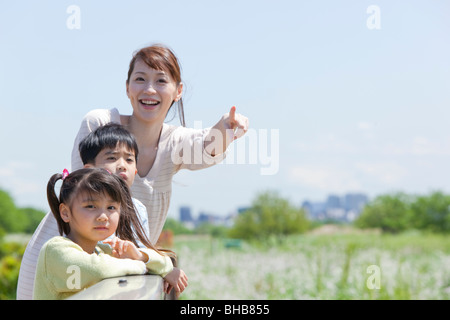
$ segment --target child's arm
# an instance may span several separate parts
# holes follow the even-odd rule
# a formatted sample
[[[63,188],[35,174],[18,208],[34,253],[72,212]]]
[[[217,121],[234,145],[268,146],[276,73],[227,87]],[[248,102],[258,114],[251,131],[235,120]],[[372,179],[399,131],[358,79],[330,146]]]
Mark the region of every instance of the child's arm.
[[[146,267],[149,272],[153,274],[157,274],[164,278],[165,282],[165,291],[168,295],[173,287],[177,293],[182,293],[187,286],[188,279],[183,270],[173,267],[173,264],[169,256],[159,254],[154,250],[147,248],[137,248],[132,242],[123,240],[117,237],[114,237],[103,241],[111,246],[113,256],[119,258],[126,258],[133,259],[145,262]]]
[[[165,281],[165,291],[168,295],[173,287],[177,293],[182,293],[187,286],[188,284],[188,279],[184,271],[174,266],[173,270],[164,277]]]
[[[147,248],[137,248],[132,242],[128,241],[124,241],[117,237],[113,237],[113,238],[105,240],[102,242],[109,244],[113,250],[113,256],[119,258],[125,258],[137,260],[144,262],[147,269],[149,273],[161,275],[163,278],[169,273],[173,270],[173,265],[170,257],[166,255],[162,255],[151,249]]]
[[[94,253],[90,254],[82,250],[78,245],[67,239],[57,236],[55,240],[50,240],[42,249],[39,259],[37,276],[43,277],[39,282],[57,292],[75,292],[94,284],[106,278],[135,274],[146,274],[146,269],[145,264],[141,261],[117,259],[109,255],[102,253],[98,254]],[[34,288],[39,290],[40,288]]]

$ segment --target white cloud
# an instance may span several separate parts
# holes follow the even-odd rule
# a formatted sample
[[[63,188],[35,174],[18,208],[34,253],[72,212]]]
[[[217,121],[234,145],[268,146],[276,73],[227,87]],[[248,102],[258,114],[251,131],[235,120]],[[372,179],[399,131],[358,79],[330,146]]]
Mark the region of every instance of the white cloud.
[[[449,146],[439,145],[439,143],[431,141],[426,138],[422,137],[417,137],[413,139],[413,141],[411,149],[411,153],[417,155],[432,155],[449,154]]]
[[[28,201],[33,198],[41,198],[45,197],[45,186],[42,185],[42,182],[37,181],[36,177],[32,174],[34,170],[35,164],[28,162],[22,162],[19,161],[15,162],[9,162],[5,164],[0,164],[0,187],[9,193],[14,199],[15,203],[24,203],[28,204]]]
[[[318,189],[322,191],[331,192],[339,192],[351,190],[361,190],[361,185],[358,179],[354,177],[354,173],[337,168],[328,166],[307,165],[303,166],[296,166],[291,169],[291,177],[296,181],[306,186]]]
[[[375,127],[374,126],[372,123],[364,121],[361,121],[357,123],[357,128],[361,130],[371,130]]]
[[[4,178],[8,178],[13,176],[14,174],[14,170],[10,168],[0,168],[0,180],[3,180]]]
[[[399,183],[402,179],[408,175],[408,170],[404,167],[392,162],[372,163],[364,163],[360,162],[355,164],[355,168],[359,171],[372,179],[385,184],[390,185]]]
[[[421,136],[416,136],[407,143],[401,145],[390,143],[384,146],[383,151],[384,154],[393,155],[399,155],[422,156],[450,156],[450,139],[445,140],[440,138],[441,141],[433,141],[428,138]]]
[[[316,164],[296,165],[290,168],[290,179],[303,187],[324,193],[362,192],[372,194],[376,194],[388,190],[405,189],[405,183],[411,179],[410,174],[410,170],[394,161],[384,161],[379,162],[373,161],[359,161],[355,162],[326,164]]]

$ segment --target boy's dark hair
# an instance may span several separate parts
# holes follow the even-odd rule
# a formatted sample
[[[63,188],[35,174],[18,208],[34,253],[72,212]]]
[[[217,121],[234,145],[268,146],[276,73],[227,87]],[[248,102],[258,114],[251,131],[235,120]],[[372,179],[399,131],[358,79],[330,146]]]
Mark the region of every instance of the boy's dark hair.
[[[137,162],[138,154],[138,146],[135,137],[121,125],[116,123],[111,123],[99,127],[84,138],[79,145],[79,151],[83,164],[95,164],[95,159],[102,150],[106,148],[115,148],[119,142],[120,145],[125,145],[129,150],[134,152],[136,160]]]

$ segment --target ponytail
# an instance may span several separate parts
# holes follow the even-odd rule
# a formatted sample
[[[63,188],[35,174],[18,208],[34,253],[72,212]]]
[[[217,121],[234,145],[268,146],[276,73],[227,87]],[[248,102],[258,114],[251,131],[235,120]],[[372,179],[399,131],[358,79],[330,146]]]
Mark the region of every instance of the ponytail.
[[[59,173],[52,175],[47,185],[47,197],[48,203],[53,214],[57,222],[60,235],[66,234],[67,235],[70,231],[69,224],[63,221],[60,215],[60,210],[59,212],[60,204],[60,200],[55,192],[55,186],[57,181],[63,179],[63,175]]]

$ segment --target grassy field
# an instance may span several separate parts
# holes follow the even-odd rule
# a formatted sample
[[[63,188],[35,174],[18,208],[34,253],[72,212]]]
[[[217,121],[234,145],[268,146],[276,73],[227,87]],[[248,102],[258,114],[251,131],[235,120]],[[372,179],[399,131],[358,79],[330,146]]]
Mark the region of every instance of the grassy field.
[[[179,299],[320,299],[325,300],[348,299],[367,300],[371,299],[388,300],[448,300],[450,296],[450,237],[441,235],[428,235],[412,232],[399,235],[384,235],[377,233],[364,233],[349,229],[337,229],[322,229],[313,233],[289,237],[282,241],[268,240],[265,244],[251,243],[242,243],[241,248],[226,248],[224,239],[214,239],[207,236],[176,236],[174,249],[179,256],[180,267],[185,271],[189,278],[189,286]]]

